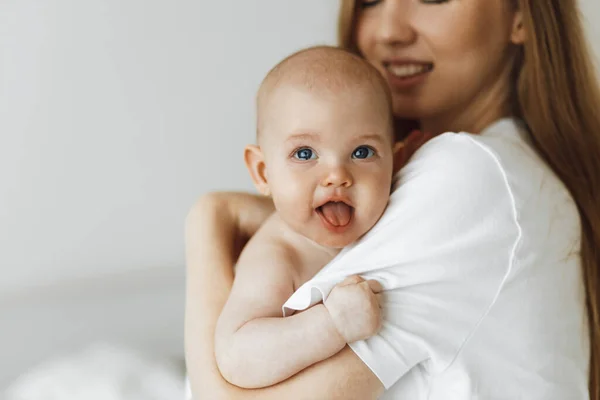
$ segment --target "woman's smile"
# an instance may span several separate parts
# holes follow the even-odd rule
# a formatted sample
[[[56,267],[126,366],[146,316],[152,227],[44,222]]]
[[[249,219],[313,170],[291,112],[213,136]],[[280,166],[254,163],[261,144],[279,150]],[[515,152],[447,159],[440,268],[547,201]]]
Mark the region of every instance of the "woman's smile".
[[[384,61],[382,65],[385,72],[384,74],[392,90],[405,90],[421,84],[425,81],[429,74],[434,69],[434,65],[431,63],[402,60],[395,60],[391,61]]]

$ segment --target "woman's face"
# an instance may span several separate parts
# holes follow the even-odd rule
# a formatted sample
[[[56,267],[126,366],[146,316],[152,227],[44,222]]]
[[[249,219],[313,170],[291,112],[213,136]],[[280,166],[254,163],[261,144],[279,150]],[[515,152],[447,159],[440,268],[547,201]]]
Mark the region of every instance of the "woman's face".
[[[517,12],[512,8],[510,0],[359,0],[359,10],[356,36],[359,50],[388,80],[393,94],[394,112],[397,117],[420,120],[423,129],[435,133],[447,130],[466,130],[474,132],[501,117],[507,106],[510,81],[510,70],[512,62],[511,42],[518,43],[522,35]]]

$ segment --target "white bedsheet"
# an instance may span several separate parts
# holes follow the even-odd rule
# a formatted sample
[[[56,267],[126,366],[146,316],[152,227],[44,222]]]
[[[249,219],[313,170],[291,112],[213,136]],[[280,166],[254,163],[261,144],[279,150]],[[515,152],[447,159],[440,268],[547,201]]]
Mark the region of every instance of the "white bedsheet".
[[[103,344],[97,344],[75,354],[48,361],[33,368],[13,382],[2,399],[11,400],[171,400],[184,398],[185,388],[181,367],[164,361],[153,360],[126,348]]]

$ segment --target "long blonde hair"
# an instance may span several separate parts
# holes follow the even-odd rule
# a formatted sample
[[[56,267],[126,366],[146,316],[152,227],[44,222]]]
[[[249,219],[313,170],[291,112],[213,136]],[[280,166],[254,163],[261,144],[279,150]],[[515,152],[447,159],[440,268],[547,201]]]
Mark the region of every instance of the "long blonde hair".
[[[516,61],[513,85],[514,101],[513,108],[515,115],[525,122],[540,154],[568,188],[579,210],[582,225],[581,256],[585,285],[591,349],[589,388],[591,400],[600,400],[600,162],[600,90],[591,54],[585,36],[577,0],[511,0],[521,11],[527,38]],[[342,0],[339,17],[338,36],[340,46],[358,53],[355,36],[356,29],[357,7],[355,0]]]

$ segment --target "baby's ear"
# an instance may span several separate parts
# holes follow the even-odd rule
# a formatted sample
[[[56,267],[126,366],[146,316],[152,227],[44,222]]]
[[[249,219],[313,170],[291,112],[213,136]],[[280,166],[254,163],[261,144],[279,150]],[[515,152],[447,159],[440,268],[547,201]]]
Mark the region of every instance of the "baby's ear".
[[[270,189],[268,183],[266,166],[263,153],[259,146],[255,145],[247,145],[244,151],[244,161],[255,186],[260,193],[266,196],[270,196]]]

